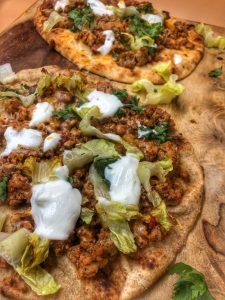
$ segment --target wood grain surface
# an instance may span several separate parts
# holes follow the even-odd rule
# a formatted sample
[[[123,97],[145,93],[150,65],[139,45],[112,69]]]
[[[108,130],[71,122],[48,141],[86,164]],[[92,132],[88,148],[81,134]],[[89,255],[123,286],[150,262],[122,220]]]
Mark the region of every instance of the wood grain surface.
[[[171,104],[167,106],[162,107],[171,113],[177,125],[178,130],[191,142],[204,172],[205,186],[205,196],[201,215],[197,221],[195,226],[189,236],[185,246],[177,257],[176,262],[182,261],[191,265],[204,273],[209,287],[216,300],[225,300],[225,51],[210,49],[206,49],[204,58],[194,72],[189,77],[182,81],[186,88],[185,93]],[[58,65],[64,68],[76,68],[75,66],[48,47],[46,43],[42,40],[36,32],[32,23],[31,19],[33,11],[31,9],[21,18],[17,22],[11,29],[0,36],[0,64],[10,62],[15,71],[28,68],[34,68],[53,64]],[[164,275],[146,294],[139,297],[139,300],[171,300],[172,286],[176,280],[175,276]],[[214,79],[208,77],[208,72],[215,68],[223,66],[223,75]],[[225,35],[225,29],[214,27],[215,32]]]

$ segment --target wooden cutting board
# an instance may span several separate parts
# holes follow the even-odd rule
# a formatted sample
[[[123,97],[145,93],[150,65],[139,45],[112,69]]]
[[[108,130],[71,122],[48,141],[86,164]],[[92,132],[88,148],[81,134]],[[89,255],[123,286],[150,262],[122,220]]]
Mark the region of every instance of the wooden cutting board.
[[[178,129],[192,144],[204,172],[205,184],[204,200],[201,214],[184,247],[177,257],[176,262],[186,262],[204,273],[209,287],[216,300],[225,300],[225,294],[225,51],[210,49],[206,49],[204,58],[196,69],[189,77],[182,81],[186,88],[185,93],[171,104],[162,107],[172,114]],[[27,68],[34,68],[54,64],[66,68],[76,68],[74,65],[51,49],[39,36],[32,23],[32,17],[35,8],[35,4],[5,32],[0,35],[0,64],[10,62],[15,72]],[[171,300],[172,286],[177,277],[164,275],[153,288],[138,298],[144,300]],[[208,72],[215,68],[223,66],[223,75],[214,79],[208,77]],[[213,27],[215,32],[225,36],[225,28]]]

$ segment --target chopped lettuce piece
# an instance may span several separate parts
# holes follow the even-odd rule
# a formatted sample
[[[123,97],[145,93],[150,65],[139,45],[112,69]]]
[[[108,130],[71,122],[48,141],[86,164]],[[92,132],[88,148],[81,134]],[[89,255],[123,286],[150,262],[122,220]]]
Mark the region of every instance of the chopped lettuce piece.
[[[52,159],[47,161],[37,162],[35,157],[28,157],[25,161],[22,167],[22,170],[24,174],[32,178],[32,180],[33,184],[44,183],[49,181],[50,180],[58,179],[57,172],[56,173],[57,168],[61,167],[61,161],[57,158]]]
[[[165,203],[163,202],[165,201],[161,201],[160,205],[155,208],[151,211],[151,214],[163,228],[167,231],[169,231],[172,225],[171,224],[169,220],[169,219]]]
[[[16,270],[22,278],[31,288],[37,295],[46,296],[44,295],[55,294],[61,287],[54,279],[49,273],[39,266],[37,266],[33,268],[26,271],[21,267],[17,265]]]
[[[115,15],[121,18],[124,18],[138,14],[138,11],[135,6],[129,6],[127,7],[122,8],[116,7],[112,7],[112,9]]]
[[[225,49],[225,37],[219,36],[214,33],[210,26],[204,24],[204,23],[200,23],[196,25],[196,30],[199,34],[203,36],[205,45],[208,48],[212,48]]]
[[[126,206],[119,202],[111,201],[106,201],[103,203],[97,203],[96,208],[104,226],[108,227],[110,231],[111,237],[113,241],[116,246],[122,253],[127,254],[134,252],[138,249],[135,244],[134,238],[129,226],[128,221],[139,216],[138,207],[134,205],[130,205]]]
[[[49,247],[50,243],[47,239],[39,237],[36,233],[34,233],[29,236],[29,243],[26,248],[23,254],[21,261],[21,267],[25,272],[39,265],[47,259],[49,252]]]
[[[4,98],[7,97],[11,98],[15,97],[13,98],[18,98],[22,103],[25,107],[27,107],[31,105],[31,103],[32,105],[34,101],[36,97],[36,96],[37,95],[33,94],[26,96],[22,95],[12,91],[4,91],[6,92],[2,91],[4,92],[0,92],[0,98]]]
[[[5,202],[7,198],[7,190],[8,182],[9,178],[6,176],[4,176],[0,182],[0,200],[1,202]]]
[[[128,44],[129,42],[130,47],[132,50],[139,49],[143,47],[151,47],[153,45],[154,41],[151,37],[147,36],[143,36],[139,38],[128,33],[120,33],[123,35],[128,37],[129,39]]]
[[[150,81],[146,79],[142,79],[134,82],[132,85],[132,91],[136,93],[145,90],[147,93],[146,97],[143,103],[146,104],[158,105],[159,104],[168,104],[177,96],[181,95],[184,91],[184,86],[180,84],[176,83],[177,77],[176,75],[171,75],[168,82],[161,86],[157,86],[153,85]]]
[[[158,207],[162,199],[161,198],[159,194],[154,190],[153,191],[150,184],[150,180],[152,176],[156,176],[161,182],[165,182],[166,178],[166,176],[169,172],[173,170],[172,160],[167,158],[165,158],[165,159],[161,161],[154,162],[143,161],[139,163],[138,170],[138,175],[141,182],[141,183],[145,189],[146,190],[149,201],[151,201],[154,207]]]
[[[87,224],[90,224],[94,215],[94,211],[88,208],[84,207],[83,207],[81,211],[81,216],[80,216],[83,221]]]
[[[80,144],[70,151],[65,151],[63,160],[65,165],[69,168],[69,169],[71,173],[74,169],[81,168],[95,159],[93,158],[99,157],[103,158],[104,157],[118,157],[119,155],[115,148],[115,145],[112,143],[103,139],[94,139],[84,144]]]
[[[50,15],[48,19],[44,22],[43,27],[44,32],[48,32],[52,30],[54,26],[58,24],[60,22],[64,20],[64,17],[63,17],[55,11],[53,11]]]
[[[87,90],[84,89],[84,84],[85,80],[84,77],[78,76],[80,75],[75,75],[72,77],[71,78],[63,75],[58,75],[53,81],[56,85],[58,87],[63,87],[73,95],[86,102],[87,102],[86,96],[90,91],[89,89]]]
[[[97,118],[101,117],[102,113],[101,115],[99,108],[97,106],[93,106],[85,115],[80,123],[79,127],[81,131],[84,135],[91,136],[95,136],[101,139],[105,139],[109,140],[114,141],[123,145],[129,154],[130,153],[134,153],[140,160],[144,157],[142,152],[135,146],[131,145],[127,142],[122,139],[119,135],[113,134],[105,134],[95,127],[91,125],[91,122],[93,118]]]
[[[0,233],[2,230],[7,216],[6,213],[0,211]]]
[[[51,84],[51,76],[47,73],[46,72],[40,80],[39,80],[36,91],[37,91],[37,93],[41,96],[43,95],[46,89],[48,89]]]
[[[24,228],[22,228],[8,236],[8,237],[0,241],[0,256],[2,256],[8,263],[14,267],[18,265],[21,260],[21,259],[26,247],[29,243],[29,238],[30,232]]]
[[[157,72],[166,82],[168,81],[170,77],[172,72],[171,73],[172,69],[172,62],[170,61],[166,62],[160,62],[154,66],[152,67],[153,71]]]

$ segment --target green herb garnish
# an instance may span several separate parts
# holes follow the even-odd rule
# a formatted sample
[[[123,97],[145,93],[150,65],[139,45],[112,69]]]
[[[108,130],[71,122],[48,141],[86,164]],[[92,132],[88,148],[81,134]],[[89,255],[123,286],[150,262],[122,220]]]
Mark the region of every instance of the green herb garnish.
[[[4,176],[0,182],[0,200],[1,202],[5,202],[7,198],[7,187],[9,178],[6,176]]]
[[[133,15],[135,16],[130,17],[131,21],[129,25],[129,29],[137,36],[139,37],[148,36],[152,38],[153,39],[155,39],[159,37],[163,31],[163,27],[161,23],[157,23],[151,24],[144,20],[138,15]]]
[[[106,167],[111,164],[117,161],[119,159],[113,158],[103,158],[101,159],[96,159],[94,162],[94,166],[98,174],[103,180],[105,184],[106,184],[109,189],[110,185],[110,181],[108,181],[105,177],[105,173],[104,175],[105,169]]]
[[[160,125],[156,126],[153,128],[148,127],[143,125],[139,126],[138,131],[139,138],[143,138],[149,140],[155,139],[159,145],[167,141],[171,140],[171,137],[168,136],[169,126],[169,122],[164,122]]]
[[[131,96],[130,101],[132,103],[126,104],[125,104],[117,110],[117,111],[115,115],[120,118],[125,115],[124,109],[128,108],[128,109],[139,112],[139,113],[143,111],[144,110],[144,106],[140,106],[139,103],[139,98],[135,96]]]
[[[153,13],[153,8],[152,3],[145,3],[147,4],[142,4],[136,7],[139,12],[148,13]]]
[[[176,274],[180,275],[180,279],[175,283],[172,298],[174,300],[215,300],[215,299],[211,294],[209,291],[203,274],[198,271],[190,266],[186,264],[182,263],[177,263],[170,268],[169,273],[171,275]]]
[[[69,176],[68,175],[67,182],[69,182],[72,186],[74,183],[73,177]]]
[[[53,116],[57,118],[57,119],[61,119],[66,120],[74,118],[79,118],[79,117],[76,113],[73,108],[73,105],[70,105],[68,106],[64,109],[59,110],[53,113]]]
[[[68,17],[72,19],[74,22],[74,23],[71,28],[72,31],[75,31],[84,29],[88,29],[93,28],[94,24],[94,15],[89,5],[87,5],[83,8],[77,8],[73,10],[72,10],[68,13]]]
[[[122,89],[120,90],[113,90],[112,94],[119,98],[119,100],[123,101],[128,97],[128,93],[126,89]]]
[[[216,68],[208,73],[208,76],[211,77],[217,77],[221,75],[222,75],[222,67],[218,67],[220,68]]]

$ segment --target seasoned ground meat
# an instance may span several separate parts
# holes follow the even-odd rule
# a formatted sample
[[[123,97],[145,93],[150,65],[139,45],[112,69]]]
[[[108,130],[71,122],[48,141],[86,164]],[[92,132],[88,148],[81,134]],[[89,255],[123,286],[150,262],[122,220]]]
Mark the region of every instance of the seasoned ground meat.
[[[147,47],[144,47],[139,49],[125,52],[121,53],[120,58],[119,56],[118,64],[123,67],[132,69],[136,66],[141,66],[145,65],[149,62],[151,61],[151,56],[149,56],[148,49]]]
[[[31,210],[29,209],[25,210],[25,211],[17,213],[14,214],[9,216],[9,228],[11,232],[17,231],[17,230],[21,228],[25,228],[30,231],[33,232],[34,228],[34,221],[31,214]]]
[[[9,297],[11,299],[17,299],[18,297],[17,298],[18,293],[26,293],[30,290],[29,289],[27,285],[24,281],[17,273],[13,273],[12,275],[5,277],[2,279],[1,277],[0,288],[1,292],[5,297]]]
[[[20,205],[25,203],[29,203],[31,196],[32,192],[31,191],[31,184],[28,178],[18,173],[14,173],[10,179],[9,178],[8,187],[8,196],[7,201],[8,205],[12,207],[16,207]]]
[[[80,277],[84,277],[89,278],[95,276],[99,270],[106,267],[112,258],[116,256],[117,252],[117,248],[116,247],[110,238],[109,231],[105,229],[101,229],[100,233],[96,239],[97,240],[93,239],[93,234],[89,229],[85,227],[80,229],[77,234],[81,241],[79,245],[74,246],[69,249],[67,254],[71,262],[75,264],[78,271]]]
[[[9,266],[7,262],[1,257],[0,258],[0,267],[1,269],[5,269]]]
[[[51,241],[51,246],[53,250],[54,251],[56,256],[59,256],[65,253],[66,253],[66,252],[69,247],[69,245],[67,241]]]

